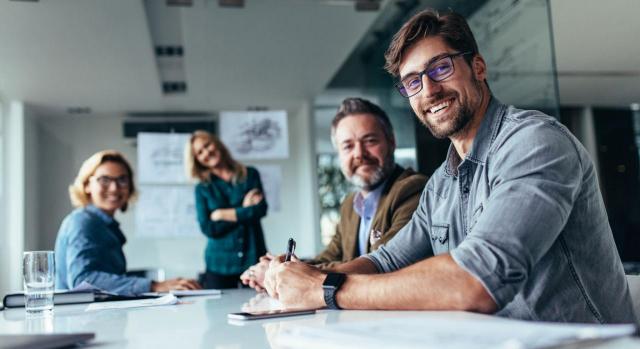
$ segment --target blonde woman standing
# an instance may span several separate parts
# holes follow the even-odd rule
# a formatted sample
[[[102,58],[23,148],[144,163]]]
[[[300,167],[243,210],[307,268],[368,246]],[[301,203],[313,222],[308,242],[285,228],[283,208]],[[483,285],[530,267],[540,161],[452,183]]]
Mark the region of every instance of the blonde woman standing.
[[[195,131],[185,149],[186,169],[188,175],[199,182],[195,189],[195,198],[197,217],[202,232],[208,239],[205,254],[206,270],[202,283],[205,288],[238,288],[240,274],[246,269],[257,262],[259,257],[267,253],[260,221],[267,213],[267,207],[259,174],[255,168],[244,166],[232,158],[227,148],[217,137],[206,131]]]
[[[126,262],[122,247],[127,240],[114,217],[118,210],[125,212],[136,193],[132,169],[129,163],[122,154],[114,150],[104,150],[93,155],[83,163],[73,183],[69,188],[71,203],[76,209],[65,218],[59,230],[55,244],[56,274],[56,287],[60,289],[71,289],[85,282],[101,289],[123,295],[134,295],[150,291],[165,292],[174,289],[197,289],[201,287],[195,280],[178,278],[161,282],[157,282],[146,278],[126,276]]]

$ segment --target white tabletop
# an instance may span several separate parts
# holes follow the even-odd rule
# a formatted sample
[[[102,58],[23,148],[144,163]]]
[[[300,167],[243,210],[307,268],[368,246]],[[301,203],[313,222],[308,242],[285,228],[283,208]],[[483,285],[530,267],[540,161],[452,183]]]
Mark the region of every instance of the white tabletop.
[[[279,343],[278,336],[282,330],[293,325],[325,326],[326,324],[359,321],[367,321],[383,318],[413,316],[433,316],[453,318],[470,318],[483,317],[489,320],[498,319],[490,316],[459,312],[357,311],[337,311],[323,310],[314,315],[310,315],[264,320],[230,322],[226,315],[231,312],[238,312],[249,306],[254,310],[278,307],[277,302],[268,298],[256,297],[254,290],[225,290],[221,296],[183,298],[186,304],[142,308],[107,310],[85,312],[87,305],[76,305],[56,306],[52,317],[36,317],[26,316],[24,309],[6,309],[0,312],[0,334],[43,333],[93,332],[97,335],[93,344],[100,348],[228,348],[282,348],[296,346],[291,343]],[[599,348],[640,348],[640,339],[625,338],[599,346]]]

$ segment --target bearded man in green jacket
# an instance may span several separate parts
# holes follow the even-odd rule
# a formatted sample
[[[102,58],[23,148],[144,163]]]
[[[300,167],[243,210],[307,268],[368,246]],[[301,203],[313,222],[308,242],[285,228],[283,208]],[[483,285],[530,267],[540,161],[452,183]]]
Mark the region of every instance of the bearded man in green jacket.
[[[411,169],[405,169],[395,163],[394,154],[396,143],[392,125],[386,113],[378,106],[364,99],[358,98],[347,98],[342,103],[332,122],[331,137],[339,157],[343,174],[358,190],[348,195],[341,205],[340,220],[336,232],[328,246],[318,256],[306,262],[324,267],[330,267],[368,253],[389,241],[410,219],[418,204],[419,198],[427,180],[425,176],[417,173]],[[264,275],[272,256],[268,255],[262,257],[260,262],[246,270],[241,277],[242,283],[262,291]]]

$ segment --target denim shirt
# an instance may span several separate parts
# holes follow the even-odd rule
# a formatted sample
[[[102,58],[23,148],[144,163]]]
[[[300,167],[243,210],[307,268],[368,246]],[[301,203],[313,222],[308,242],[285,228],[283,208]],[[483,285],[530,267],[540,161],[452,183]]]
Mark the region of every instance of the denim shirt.
[[[449,253],[455,262],[481,282],[497,305],[497,315],[513,318],[544,321],[605,323],[629,323],[635,321],[626,279],[608,221],[594,166],[586,150],[570,132],[555,119],[538,111],[522,110],[501,104],[493,97],[468,154],[463,161],[451,145],[446,160],[435,172],[425,187],[418,207],[409,223],[385,246],[367,256],[380,271],[387,272],[401,268],[434,255]]]
[[[126,262],[122,247],[127,240],[119,228],[119,223],[112,217],[93,205],[87,205],[86,207],[76,209],[64,219],[57,236],[55,247],[56,271],[56,289],[72,289],[84,281],[101,289],[123,295],[133,295],[150,291],[151,280],[143,278],[126,276]]]

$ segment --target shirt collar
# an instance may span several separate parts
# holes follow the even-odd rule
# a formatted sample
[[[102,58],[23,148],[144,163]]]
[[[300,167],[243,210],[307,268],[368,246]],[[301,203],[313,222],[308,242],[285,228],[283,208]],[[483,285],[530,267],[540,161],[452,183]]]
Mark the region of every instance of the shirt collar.
[[[356,212],[361,218],[365,215],[373,215],[375,212],[377,207],[377,203],[383,191],[386,186],[386,180],[379,185],[376,189],[372,191],[365,197],[363,196],[361,191],[358,191],[355,196],[353,203],[353,207]]]
[[[487,109],[479,128],[474,138],[471,150],[464,159],[478,163],[485,163],[489,149],[495,138],[499,130],[504,113],[504,105],[491,94]],[[457,174],[457,168],[462,161],[452,143],[449,147],[445,166],[447,174],[452,175]]]
[[[119,227],[119,223],[111,216],[106,213],[102,210],[95,206],[91,204],[90,204],[86,206],[86,210],[94,214],[106,224],[106,225],[111,226]]]

